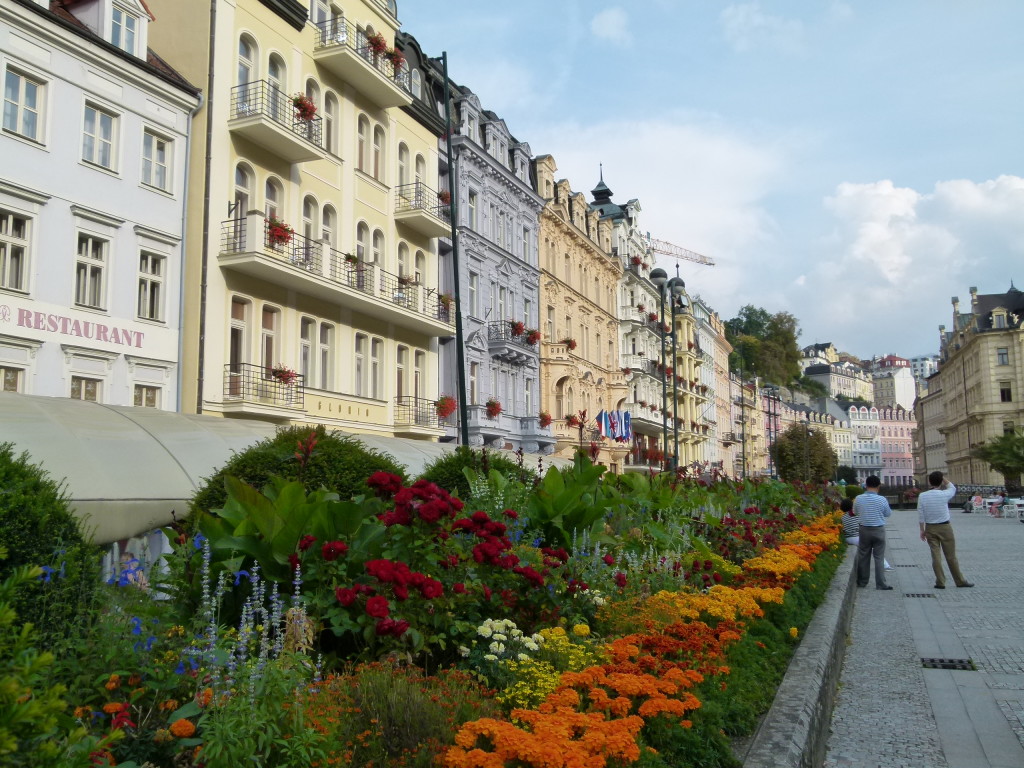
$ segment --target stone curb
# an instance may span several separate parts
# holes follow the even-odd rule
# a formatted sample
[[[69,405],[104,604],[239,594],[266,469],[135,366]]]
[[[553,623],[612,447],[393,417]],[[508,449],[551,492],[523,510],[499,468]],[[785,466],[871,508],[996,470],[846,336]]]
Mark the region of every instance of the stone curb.
[[[856,592],[855,571],[856,548],[850,546],[829,587],[825,599],[818,608],[793,656],[770,710],[761,723],[750,744],[743,762],[744,768],[814,768],[822,765],[826,754],[832,712],[851,623]]]

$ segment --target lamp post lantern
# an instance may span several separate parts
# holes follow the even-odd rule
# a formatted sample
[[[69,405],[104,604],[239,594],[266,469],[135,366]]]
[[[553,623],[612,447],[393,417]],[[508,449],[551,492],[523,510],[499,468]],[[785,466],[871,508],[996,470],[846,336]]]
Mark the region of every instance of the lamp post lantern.
[[[678,364],[677,351],[677,332],[675,320],[677,307],[684,310],[688,303],[685,295],[685,283],[678,275],[667,281],[663,292],[669,295],[671,310],[673,389],[673,440],[672,471],[678,470],[679,462],[679,454],[678,435],[679,431],[678,402],[678,382],[679,374],[676,368]],[[666,366],[665,374],[667,378],[668,367]]]

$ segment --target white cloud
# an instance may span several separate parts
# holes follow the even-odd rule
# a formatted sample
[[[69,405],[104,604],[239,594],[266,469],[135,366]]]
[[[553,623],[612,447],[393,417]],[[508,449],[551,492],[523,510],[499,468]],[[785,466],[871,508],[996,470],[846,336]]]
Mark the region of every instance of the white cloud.
[[[729,5],[720,13],[720,20],[726,41],[738,52],[745,52],[761,47],[769,47],[791,53],[802,49],[804,29],[802,21],[765,14],[758,2]]]
[[[611,7],[600,12],[591,20],[590,29],[595,36],[621,46],[626,46],[632,43],[632,36],[628,28],[629,19],[625,10],[620,7]]]
[[[980,183],[967,180],[941,181],[927,194],[885,180],[864,184],[842,183],[823,203],[836,219],[832,233],[820,243],[816,267],[800,315],[804,329],[817,329],[815,336],[836,335],[851,348],[860,344],[860,353],[881,353],[880,345],[890,343],[903,355],[937,349],[937,325],[950,325],[949,297],[966,294],[969,286],[977,286],[981,293],[1005,292],[1013,278],[1024,277],[1013,272],[1024,260],[1024,177],[1004,176]],[[830,289],[847,300],[837,305],[811,300]]]

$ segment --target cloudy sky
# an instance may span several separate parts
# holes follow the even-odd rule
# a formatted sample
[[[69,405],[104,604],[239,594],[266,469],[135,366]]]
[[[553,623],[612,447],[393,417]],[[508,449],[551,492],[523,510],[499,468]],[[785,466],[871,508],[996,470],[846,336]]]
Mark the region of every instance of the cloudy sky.
[[[638,197],[643,211],[640,225],[654,236],[713,257],[716,267],[681,263],[690,293],[700,293],[727,320],[745,303],[791,312],[801,321],[801,344],[828,341],[859,356],[891,353],[910,356],[937,352],[938,325],[951,322],[950,296],[1006,291],[1012,279],[1024,289],[1024,4],[1017,0],[768,0],[730,3],[724,0],[526,0],[501,4],[479,0],[399,0],[403,29],[417,37],[429,56],[447,50],[451,77],[474,90],[536,154],[551,154],[574,190],[588,191],[597,183],[599,162],[618,202]]]

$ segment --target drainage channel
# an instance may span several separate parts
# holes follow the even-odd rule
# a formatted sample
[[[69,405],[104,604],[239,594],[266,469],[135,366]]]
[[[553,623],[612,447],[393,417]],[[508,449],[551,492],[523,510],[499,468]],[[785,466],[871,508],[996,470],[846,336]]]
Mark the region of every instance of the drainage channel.
[[[935,593],[904,593],[904,597],[917,598],[935,598]]]
[[[938,658],[922,657],[921,660],[923,668],[954,670],[965,670],[976,671],[976,667],[970,658],[964,659],[956,659]]]

